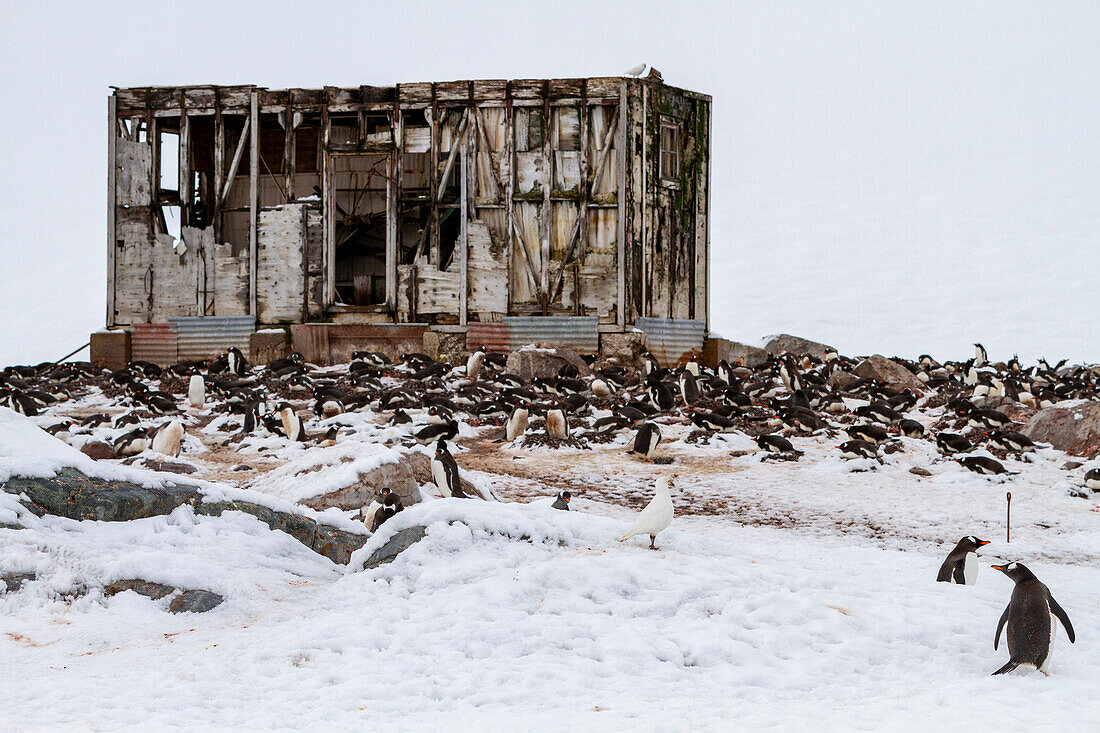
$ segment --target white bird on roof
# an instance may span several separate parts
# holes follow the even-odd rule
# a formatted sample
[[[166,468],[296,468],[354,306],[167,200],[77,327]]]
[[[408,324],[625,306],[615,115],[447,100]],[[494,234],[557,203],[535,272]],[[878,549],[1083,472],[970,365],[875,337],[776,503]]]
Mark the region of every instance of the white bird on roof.
[[[674,514],[674,508],[670,493],[670,481],[668,477],[662,476],[656,481],[655,495],[648,505],[642,510],[634,523],[619,540],[621,542],[634,536],[648,534],[651,539],[650,549],[657,549],[654,544],[656,535],[669,526]]]
[[[624,73],[625,76],[638,77],[644,72],[646,68],[646,64],[644,63],[639,65],[632,68]]]

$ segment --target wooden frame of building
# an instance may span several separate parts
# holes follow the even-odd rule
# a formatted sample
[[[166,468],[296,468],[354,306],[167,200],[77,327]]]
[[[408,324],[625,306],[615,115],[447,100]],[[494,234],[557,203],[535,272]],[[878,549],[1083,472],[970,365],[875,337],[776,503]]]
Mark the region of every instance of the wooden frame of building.
[[[499,321],[503,316],[595,315],[603,332],[625,331],[641,316],[708,321],[710,97],[666,85],[657,74],[644,79],[622,78],[457,81],[376,87],[271,90],[252,86],[196,86],[117,89],[109,99],[108,328],[193,316],[254,316],[258,323],[427,323],[440,330],[463,330],[471,322]]]

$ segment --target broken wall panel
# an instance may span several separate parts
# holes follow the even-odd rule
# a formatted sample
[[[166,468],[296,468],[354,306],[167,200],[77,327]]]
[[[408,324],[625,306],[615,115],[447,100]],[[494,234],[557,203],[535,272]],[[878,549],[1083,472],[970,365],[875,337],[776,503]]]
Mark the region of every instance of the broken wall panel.
[[[260,211],[258,226],[257,295],[259,320],[264,323],[294,323],[304,321],[305,289],[306,206],[300,204],[290,204]]]
[[[116,141],[116,149],[115,200],[116,206],[130,207],[135,206],[149,206],[153,200],[151,171],[152,159],[152,148],[150,144],[142,142],[135,142],[119,137]]]

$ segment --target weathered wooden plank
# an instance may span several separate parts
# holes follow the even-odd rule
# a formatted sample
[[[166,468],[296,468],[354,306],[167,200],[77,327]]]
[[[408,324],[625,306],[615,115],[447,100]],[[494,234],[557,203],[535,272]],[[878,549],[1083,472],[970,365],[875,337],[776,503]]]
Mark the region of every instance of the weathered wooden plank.
[[[472,82],[473,90],[473,98],[478,101],[485,100],[504,100],[507,95],[508,80],[498,79],[493,80],[475,80]]]
[[[589,100],[601,99],[614,100],[620,99],[622,86],[624,81],[621,77],[594,77],[586,79],[586,95]]]
[[[470,81],[451,81],[449,82],[439,82],[435,83],[435,98],[439,101],[468,101],[470,98]]]
[[[548,95],[552,98],[563,98],[568,97],[573,98],[580,97],[584,92],[584,79],[577,78],[559,79],[551,79],[547,81]]]
[[[223,188],[220,199],[223,206],[228,197],[236,178],[239,164],[243,156],[244,147],[249,138],[251,123],[251,117],[245,119],[245,120]]]
[[[185,104],[181,104],[181,110],[178,152],[178,183],[177,188],[180,204],[180,212],[181,222],[187,225],[191,220],[193,201],[193,190],[191,160],[190,122]]]
[[[258,260],[256,269],[258,286],[258,319],[263,323],[298,322],[304,320],[305,288],[305,271],[306,220],[304,204],[288,204],[260,211],[258,222]]]
[[[508,93],[510,97],[516,100],[529,99],[544,99],[546,88],[546,81],[535,79],[524,79],[522,80],[512,80],[508,82]]]
[[[147,103],[147,90],[143,88],[132,88],[128,89],[116,89],[111,97],[115,100],[116,115],[119,117],[126,117],[137,114],[145,114]]]
[[[469,117],[467,109],[467,113],[463,118],[460,128],[459,136],[461,140],[460,181],[460,235],[458,244],[459,248],[459,324],[465,326],[467,322],[468,294],[468,203],[467,199],[468,177],[467,145],[465,131]],[[443,177],[444,182],[449,173],[450,161]]]
[[[284,185],[285,201],[289,203],[294,200],[295,140],[294,129],[294,107],[288,104],[283,113],[284,125],[284,146],[282,163],[284,174]]]
[[[251,94],[250,113],[250,125],[252,132],[250,136],[250,146],[249,233],[249,261],[250,265],[249,292],[250,314],[258,315],[257,292],[258,281],[257,277],[258,245],[257,230],[259,209],[258,205],[259,153],[260,130],[259,125],[259,90],[253,90]]]
[[[113,187],[107,192],[114,197],[112,205],[130,207],[151,205],[153,197],[151,189],[151,180],[152,150],[150,144],[128,141],[115,135],[110,142],[109,156],[113,153],[114,164],[109,179],[113,181]]]
[[[429,82],[418,82],[416,83],[403,83],[397,85],[397,98],[399,103],[403,105],[413,103],[430,103],[432,100],[432,84]]]
[[[117,136],[117,96],[110,96],[108,100],[108,157],[109,161],[107,187],[108,208],[107,229],[107,309],[105,322],[108,327],[115,325],[116,280],[115,275],[117,242],[116,237],[116,212],[117,204],[116,175],[119,165],[116,149]]]

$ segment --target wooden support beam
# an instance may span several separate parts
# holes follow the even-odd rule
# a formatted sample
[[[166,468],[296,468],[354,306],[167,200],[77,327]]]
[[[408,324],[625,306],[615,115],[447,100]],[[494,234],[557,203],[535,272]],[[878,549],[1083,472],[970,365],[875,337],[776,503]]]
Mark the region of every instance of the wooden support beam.
[[[550,238],[552,229],[553,207],[551,200],[551,191],[553,183],[553,155],[550,144],[552,119],[547,90],[544,86],[543,113],[543,135],[542,154],[543,162],[542,181],[543,191],[542,214],[540,225],[541,253],[540,287],[542,296],[540,300],[543,315],[549,315],[552,298],[549,292],[551,256]]]
[[[578,206],[578,218],[580,225],[578,232],[578,255],[573,259],[572,266],[574,279],[573,286],[574,314],[581,317],[583,311],[582,302],[582,283],[580,275],[580,269],[586,253],[588,240],[588,205],[590,190],[588,184],[588,139],[589,111],[586,98],[582,97],[579,107],[578,123],[580,132],[579,138],[578,191],[579,195]],[[569,260],[565,257],[562,262],[563,269]]]
[[[461,140],[460,176],[460,213],[459,264],[460,268],[459,277],[459,324],[463,326],[467,325],[468,291],[467,283],[468,273],[468,204],[467,199],[468,173],[467,146],[465,136],[465,128],[468,117],[468,109],[467,114],[463,119],[459,136]]]
[[[446,188],[446,182],[452,170],[456,158],[461,146],[465,144],[465,134],[469,117],[469,110],[467,109],[464,113],[455,137],[452,141],[452,146],[442,174],[440,177],[436,197],[437,202],[442,201]]]
[[[220,203],[223,207],[226,201],[235,181],[239,165],[242,158],[245,145],[249,138],[251,118],[245,118],[244,125],[229,168],[220,196]]]
[[[508,253],[507,263],[508,269],[508,309],[510,313],[515,296],[512,287],[515,270],[515,248],[517,240],[512,238],[516,227],[514,211],[515,163],[515,139],[514,108],[510,99],[506,102],[505,115],[506,130],[505,135],[505,158],[508,162],[508,179],[505,192],[506,217],[507,221],[505,235],[506,244]],[[521,236],[517,242],[523,247],[523,241]],[[486,148],[488,144],[486,139]]]
[[[617,314],[617,324],[621,329],[626,327],[626,282],[625,278],[626,266],[625,258],[626,246],[626,201],[627,149],[627,124],[628,120],[627,101],[627,85],[624,79],[620,84],[620,97],[618,111],[618,174],[616,198],[618,207],[616,228],[617,232],[617,281],[618,291]]]
[[[425,111],[432,116],[432,123],[430,128],[429,177],[429,194],[430,210],[428,224],[428,232],[429,262],[437,267],[441,267],[439,233],[439,212],[437,194],[438,184],[437,177],[441,139],[441,127],[445,122],[446,116],[433,101],[432,106]]]
[[[517,243],[523,256],[522,260],[526,266],[527,273],[530,277],[536,291],[536,297],[542,303],[543,293],[539,278],[539,271],[535,266],[531,258],[527,248],[523,233],[519,228],[518,224],[513,218],[512,223]]]
[[[223,202],[221,194],[225,185],[225,130],[224,119],[220,103],[215,111],[214,169],[213,190],[213,201],[212,216],[215,242],[222,242],[222,230],[221,213]]]
[[[323,307],[327,308],[335,303],[335,267],[334,263],[335,201],[332,172],[333,168],[332,156],[329,150],[331,135],[331,121],[326,92],[326,103],[322,110],[322,166],[321,175],[323,231],[322,236],[322,269],[323,273],[322,294]]]
[[[295,147],[294,114],[293,107],[288,104],[285,109],[284,113],[285,129],[283,158],[284,188],[286,202],[290,204],[295,198],[294,185],[295,163]]]
[[[108,98],[108,155],[107,200],[108,207],[107,220],[107,238],[108,242],[107,259],[107,296],[105,326],[115,326],[116,277],[115,273],[116,261],[116,208],[117,136],[117,98],[113,95]]]
[[[253,88],[250,97],[250,145],[249,236],[249,313],[258,319],[258,215],[259,211],[258,192],[258,181],[260,161],[259,138],[259,91]]]
[[[603,140],[594,175],[590,181],[586,179],[582,181],[582,200],[587,201],[589,189],[601,177],[611,149],[613,139],[618,131],[616,124],[618,112],[612,118],[605,136]],[[583,220],[586,216],[586,207],[582,206],[575,219],[568,238],[567,248],[558,271],[551,294],[551,300],[556,299],[560,291],[566,265],[573,252]]]
[[[190,148],[190,123],[183,93],[181,93],[180,128],[178,150],[178,184],[177,188],[180,205],[180,217],[181,227],[190,225],[193,202],[193,191]]]

